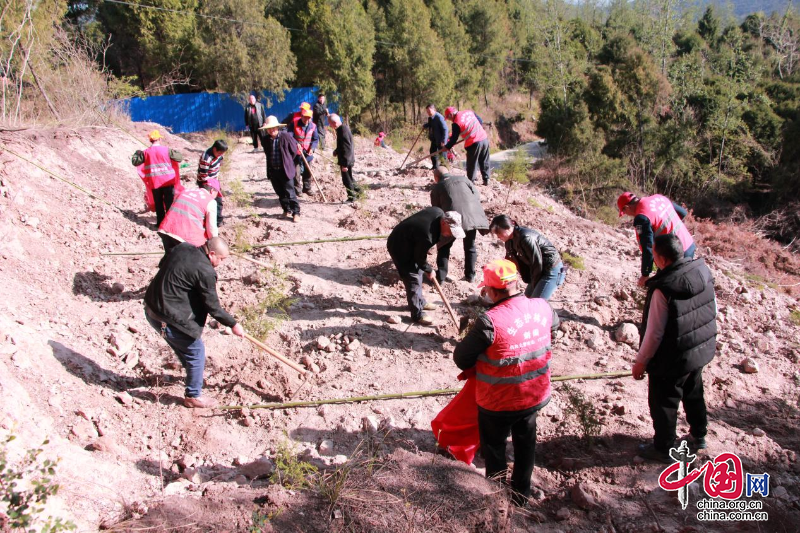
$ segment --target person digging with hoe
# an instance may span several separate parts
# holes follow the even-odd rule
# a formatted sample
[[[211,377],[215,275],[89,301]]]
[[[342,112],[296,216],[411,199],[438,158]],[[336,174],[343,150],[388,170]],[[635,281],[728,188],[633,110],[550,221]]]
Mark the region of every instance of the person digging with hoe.
[[[716,318],[717,310],[713,276],[703,260],[685,257],[684,244],[675,233],[655,236],[653,253],[658,272],[646,282],[647,294],[642,322],[642,341],[631,373],[636,380],[642,380],[646,370],[648,375],[648,402],[654,430],[653,443],[640,445],[639,452],[641,457],[669,464],[675,462],[668,453],[675,444],[678,406],[682,402],[690,429],[690,446],[694,451],[706,448],[707,416],[702,376],[703,368],[715,357],[716,343]]]
[[[209,314],[221,324],[232,328],[232,333],[243,338],[244,330],[234,317],[222,308],[216,292],[217,276],[215,270],[229,255],[229,249],[225,241],[216,236],[199,248],[185,242],[178,245],[160,261],[158,272],[147,289],[144,300],[145,318],[175,352],[186,371],[186,382],[184,406],[191,408],[212,408],[218,405],[218,401],[211,397],[202,395],[205,361],[205,347],[201,337],[206,320]]]
[[[506,482],[508,466],[506,458],[506,442],[510,432],[514,451],[514,464],[510,481],[513,503],[519,506],[525,505],[531,491],[531,477],[534,469],[538,412],[549,402],[551,394],[550,369],[552,330],[558,327],[558,320],[547,302],[540,298],[528,298],[518,291],[516,265],[509,260],[501,259],[491,262],[483,268],[482,296],[492,302],[491,307],[479,317],[465,337],[456,345],[453,355],[454,363],[463,371],[474,369],[476,381],[476,396],[480,449],[486,465],[486,477]]]
[[[429,326],[433,324],[433,320],[423,312],[435,309],[435,305],[425,302],[422,290],[423,276],[433,282],[435,274],[427,259],[428,252],[434,245],[441,246],[466,236],[461,224],[461,215],[454,211],[445,212],[438,207],[430,207],[420,211],[400,222],[392,231],[387,240],[387,249],[404,284],[412,321],[422,325]]]

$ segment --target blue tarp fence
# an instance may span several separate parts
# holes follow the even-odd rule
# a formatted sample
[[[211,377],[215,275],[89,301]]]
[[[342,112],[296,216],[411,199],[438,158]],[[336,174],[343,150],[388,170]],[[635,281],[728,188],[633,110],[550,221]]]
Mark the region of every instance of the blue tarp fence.
[[[242,131],[247,129],[243,121],[244,106],[227,93],[191,93],[163,96],[153,96],[145,98],[132,98],[119,103],[128,108],[132,121],[152,121],[167,127],[174,133],[188,133],[218,128],[229,131]],[[317,95],[317,87],[293,88],[285,92],[283,100],[279,102],[276,94],[267,93],[273,105],[267,107],[267,97],[260,100],[265,107],[266,115],[275,115],[279,121],[292,112],[297,111],[302,102],[315,103]],[[328,105],[330,112],[335,112],[338,106],[334,103]]]

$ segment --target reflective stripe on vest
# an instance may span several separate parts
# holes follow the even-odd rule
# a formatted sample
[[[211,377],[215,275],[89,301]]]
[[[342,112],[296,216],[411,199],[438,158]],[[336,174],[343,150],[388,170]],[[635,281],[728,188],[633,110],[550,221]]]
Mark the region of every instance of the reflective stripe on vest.
[[[206,210],[212,198],[210,193],[204,189],[192,189],[184,192],[174,201],[161,224],[159,230],[179,238],[196,246],[202,246],[211,235],[206,232],[205,223]]]
[[[655,236],[669,234],[673,234],[677,235],[681,242],[685,251],[694,243],[693,238],[675,210],[670,200],[662,195],[653,195],[641,199],[637,205],[635,215],[643,215],[647,217],[651,224]],[[642,248],[638,231],[636,235],[640,250]]]
[[[143,170],[145,177],[150,179],[154,189],[168,184],[175,179],[175,171],[171,160],[169,156],[169,149],[164,146],[156,145],[158,146],[152,146],[144,151],[144,161]]]
[[[552,310],[544,299],[529,299],[521,294],[498,304],[486,313],[494,328],[494,341],[484,354],[479,356],[476,365],[476,401],[479,406],[490,411],[518,411],[542,405],[550,398],[550,383],[549,362],[551,355],[551,340]]]
[[[461,131],[461,137],[465,139],[465,148],[470,146],[487,138],[487,134],[481,125],[473,111],[466,110],[458,112],[454,118],[453,122],[458,125]]]
[[[316,129],[315,125],[310,119],[306,126],[303,126],[301,117],[294,118],[294,136],[296,141],[302,146],[303,150],[310,151],[313,135]]]

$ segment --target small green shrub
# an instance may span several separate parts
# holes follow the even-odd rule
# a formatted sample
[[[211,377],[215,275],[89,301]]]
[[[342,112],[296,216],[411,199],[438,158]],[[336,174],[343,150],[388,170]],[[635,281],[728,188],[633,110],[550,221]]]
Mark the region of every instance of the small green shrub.
[[[521,185],[529,183],[529,178],[528,174],[531,164],[530,159],[523,149],[519,149],[514,152],[514,156],[502,164],[495,175],[497,180],[508,187],[505,203],[507,207],[510,194],[517,183]]]
[[[577,270],[585,270],[585,266],[584,259],[580,256],[575,256],[566,251],[561,253],[562,260],[564,263]]]
[[[251,517],[252,523],[248,530],[249,533],[261,533],[266,530],[272,530],[268,528],[271,521],[282,513],[283,507],[276,510],[265,514],[256,509],[252,513]]]
[[[18,464],[11,464],[7,456],[7,445],[15,439],[15,435],[8,435],[0,448],[0,499],[8,521],[2,531],[21,530],[31,532],[56,533],[54,532],[75,530],[76,526],[70,521],[65,521],[58,517],[41,517],[47,500],[58,493],[59,485],[52,480],[56,473],[57,462],[46,459],[40,462],[39,457],[44,448],[30,449]],[[45,446],[50,442],[46,439],[41,446]]]
[[[305,461],[300,460],[296,454],[293,444],[288,441],[283,441],[279,446],[275,458],[275,470],[270,478],[271,483],[279,484],[291,490],[298,490],[311,486],[311,479],[317,472],[317,467]]]
[[[273,331],[277,329],[282,322],[289,319],[288,309],[294,303],[295,299],[290,298],[285,294],[288,287],[287,273],[278,266],[274,266],[270,269],[261,269],[260,273],[265,277],[263,285],[268,288],[259,297],[258,303],[242,308],[239,313],[243,327],[255,338],[263,340]]]
[[[789,316],[791,321],[796,325],[800,325],[800,310],[795,309],[791,311]]]
[[[583,436],[590,445],[594,438],[600,435],[602,424],[597,416],[597,412],[592,403],[588,401],[580,390],[568,384],[561,386],[560,392],[564,394],[568,404],[564,411],[565,415],[565,420],[571,417],[575,418],[581,430]]]
[[[225,197],[226,203],[230,203],[233,207],[252,207],[253,203],[253,194],[245,190],[241,179],[237,177],[229,182],[230,191]]]
[[[247,236],[248,225],[242,222],[239,222],[233,226],[234,235],[231,244],[232,249],[240,253],[244,253],[249,251],[253,248]]]

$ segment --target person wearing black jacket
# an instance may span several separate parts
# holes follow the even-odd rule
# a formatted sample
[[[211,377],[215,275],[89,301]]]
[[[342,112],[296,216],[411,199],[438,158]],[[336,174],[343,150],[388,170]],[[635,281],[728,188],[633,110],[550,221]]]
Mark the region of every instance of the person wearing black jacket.
[[[683,403],[694,450],[706,449],[707,416],[702,377],[703,368],[714,358],[716,347],[716,317],[717,311],[713,276],[703,260],[684,257],[685,252],[680,238],[673,233],[655,237],[653,249],[655,263],[660,271],[646,282],[647,293],[642,324],[642,341],[632,370],[633,378],[642,380],[646,369],[648,376],[648,401],[654,429],[653,443],[640,446],[639,456],[668,464],[674,462],[668,453],[675,444],[678,406]]]
[[[435,168],[434,173],[435,184],[430,192],[431,205],[440,208],[445,211],[456,211],[460,213],[462,218],[462,226],[465,232],[463,243],[465,256],[464,265],[465,280],[469,282],[474,281],[477,256],[477,250],[475,242],[478,231],[483,235],[487,234],[489,230],[489,224],[480,201],[480,194],[475,184],[464,176],[447,174],[442,172],[442,168]],[[453,243],[451,242],[437,248],[437,280],[441,283],[447,279],[450,253]]]
[[[297,143],[292,133],[280,129],[283,124],[278,123],[275,116],[269,116],[262,127],[267,133],[263,142],[263,147],[266,157],[266,173],[277,196],[285,218],[292,218],[296,223],[300,216],[300,205],[297,198],[295,185],[296,175],[295,157],[298,147]]]
[[[228,246],[220,237],[214,237],[201,247],[196,247],[189,243],[179,243],[161,261],[158,272],[148,287],[144,299],[146,320],[160,334],[177,355],[186,371],[186,384],[184,406],[192,408],[212,408],[219,404],[213,397],[201,396],[205,363],[205,347],[201,337],[208,314],[221,324],[231,328],[234,335],[243,336],[244,330],[234,317],[222,308],[216,292],[216,267],[229,256]]]
[[[353,202],[361,191],[354,179],[352,170],[355,162],[352,133],[349,127],[343,123],[341,117],[336,114],[329,115],[329,121],[336,131],[336,148],[333,152],[333,156],[337,158],[338,164],[340,167],[343,184],[347,192],[347,202]]]
[[[244,121],[246,125],[250,130],[254,153],[258,148],[258,143],[260,136],[259,128],[265,122],[265,113],[263,105],[256,100],[256,96],[251,94],[249,97],[249,103],[245,106],[244,115]]]
[[[326,146],[325,137],[326,137],[325,122],[325,117],[329,115],[329,111],[325,105],[325,93],[320,93],[317,100],[312,109],[313,114],[312,119],[317,129],[320,149],[324,150]]]
[[[444,147],[448,139],[448,127],[445,119],[441,114],[437,112],[436,107],[432,104],[428,104],[426,108],[426,112],[429,118],[427,122],[423,125],[423,129],[427,129],[430,142],[429,153],[433,154]],[[431,157],[432,165],[432,169],[435,170],[440,167],[440,162],[444,154]]]
[[[506,258],[514,262],[517,266],[522,280],[528,284],[524,294],[529,298],[541,298],[548,300],[559,286],[563,284],[566,274],[559,252],[552,243],[536,230],[519,226],[506,215],[497,215],[491,222],[489,231],[505,244]]]
[[[429,280],[434,280],[433,268],[427,261],[427,253],[433,246],[448,242],[455,238],[464,238],[460,215],[455,210],[447,213],[436,207],[428,207],[401,221],[392,231],[387,240],[387,249],[404,284],[412,321],[424,325],[433,325],[433,320],[422,312],[426,310],[432,310],[436,306],[425,302],[422,290],[423,275]]]

